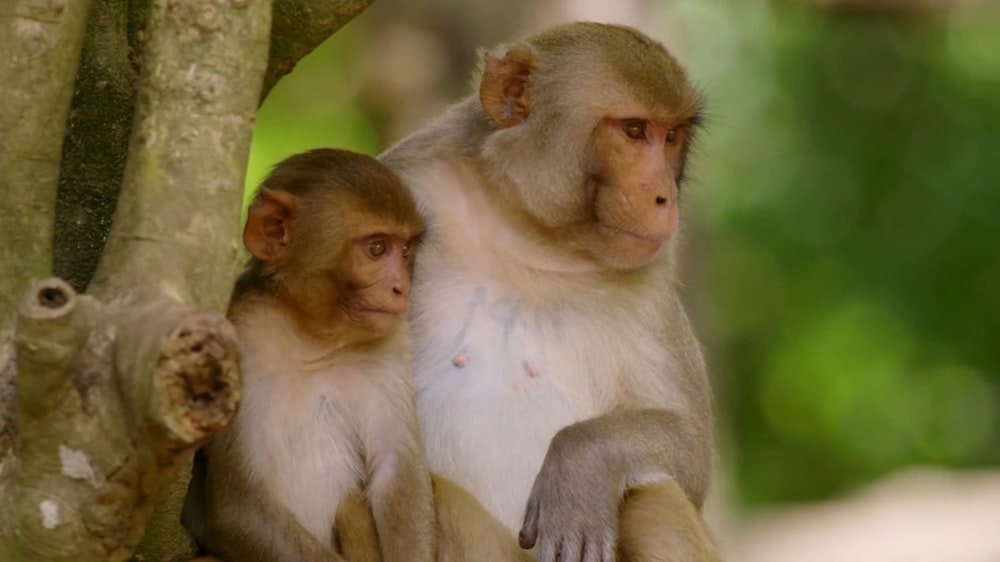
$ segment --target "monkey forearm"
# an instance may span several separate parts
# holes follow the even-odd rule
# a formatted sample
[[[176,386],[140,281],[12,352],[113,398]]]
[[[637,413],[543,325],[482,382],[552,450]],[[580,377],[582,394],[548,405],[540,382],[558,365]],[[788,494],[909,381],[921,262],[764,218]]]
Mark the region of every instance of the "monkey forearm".
[[[608,467],[612,477],[620,478],[622,487],[628,488],[669,476],[678,482],[696,506],[702,506],[708,487],[711,471],[712,449],[711,427],[699,427],[677,412],[661,409],[620,410],[619,411],[571,425],[561,430],[553,439],[550,449],[572,450],[583,446],[589,457]]]
[[[248,501],[232,498],[225,513],[215,513],[206,527],[206,544],[211,551],[223,554],[226,559],[241,562],[272,562],[284,560],[297,560],[315,562],[346,562],[344,558],[315,538],[285,509],[259,501]]]
[[[406,561],[419,562],[432,562],[436,557],[436,522],[430,474],[420,462],[402,463],[395,477],[371,490],[372,511],[381,540],[382,559],[386,562]]]

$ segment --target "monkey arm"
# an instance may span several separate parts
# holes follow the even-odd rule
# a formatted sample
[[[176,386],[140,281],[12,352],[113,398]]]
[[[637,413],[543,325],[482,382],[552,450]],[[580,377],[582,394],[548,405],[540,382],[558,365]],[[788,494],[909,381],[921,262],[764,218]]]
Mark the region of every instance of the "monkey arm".
[[[230,430],[218,435],[199,452],[192,480],[196,494],[190,495],[184,512],[185,523],[209,551],[235,562],[273,562],[287,560],[310,562],[347,562],[330,547],[324,545],[305,529],[291,511],[271,498],[266,491],[265,484],[252,476],[240,455],[234,433]]]
[[[436,559],[436,523],[431,477],[422,457],[412,392],[403,376],[387,383],[381,399],[373,401],[370,411],[376,411],[365,437],[369,478],[367,493],[379,538],[383,562],[411,561],[416,562],[430,562]]]
[[[315,562],[347,562],[331,548],[322,544],[298,522],[292,513],[282,506],[278,505],[259,492],[251,493],[238,485],[218,487],[226,490],[215,498],[214,504],[223,506],[211,513],[206,523],[206,545],[210,551],[221,553],[226,560],[242,562],[272,562],[288,560]]]
[[[430,475],[418,457],[398,458],[391,474],[379,484],[378,477],[374,478],[369,493],[373,514],[380,539],[383,561],[388,562],[430,562],[436,559],[436,524]]]
[[[680,412],[651,408],[635,410],[621,410],[571,425],[559,431],[553,439],[534,484],[527,504],[525,521],[519,537],[522,547],[530,548],[540,541],[539,556],[542,561],[553,560],[557,550],[573,559],[595,550],[607,559],[612,559],[618,531],[618,517],[622,499],[627,489],[669,478],[679,483],[695,507],[701,507],[707,489],[711,458],[711,438],[704,436],[707,430],[687,421],[689,417]]]
[[[630,488],[668,477],[676,480],[694,505],[700,508],[704,502],[711,472],[712,452],[711,428],[693,423],[694,417],[674,410],[647,408],[634,410],[621,410],[571,425],[558,432],[550,445],[550,451],[555,448],[566,449],[566,453],[575,448],[595,449],[601,463],[606,463],[623,481],[623,488]]]

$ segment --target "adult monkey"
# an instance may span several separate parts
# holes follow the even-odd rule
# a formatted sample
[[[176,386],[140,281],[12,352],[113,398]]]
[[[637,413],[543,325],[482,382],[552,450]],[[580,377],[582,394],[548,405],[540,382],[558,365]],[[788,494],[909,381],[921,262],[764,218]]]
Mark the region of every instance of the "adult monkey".
[[[543,561],[720,560],[700,513],[710,479],[713,436],[711,397],[703,359],[678,294],[671,240],[678,229],[680,191],[686,157],[703,103],[681,67],[661,45],[632,28],[575,22],[485,52],[477,94],[459,102],[433,123],[389,149],[381,157],[412,189],[429,224],[416,265],[411,323],[415,347],[415,388],[426,461],[432,470],[468,489],[488,510]]]

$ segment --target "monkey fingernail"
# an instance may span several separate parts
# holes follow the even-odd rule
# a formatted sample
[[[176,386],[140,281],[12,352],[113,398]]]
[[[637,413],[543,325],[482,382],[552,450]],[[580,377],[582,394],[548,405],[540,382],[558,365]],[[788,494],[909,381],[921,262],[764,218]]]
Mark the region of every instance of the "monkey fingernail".
[[[522,549],[529,549],[533,547],[536,541],[534,536],[529,536],[529,533],[523,528],[519,533],[518,537],[518,541],[519,545]]]

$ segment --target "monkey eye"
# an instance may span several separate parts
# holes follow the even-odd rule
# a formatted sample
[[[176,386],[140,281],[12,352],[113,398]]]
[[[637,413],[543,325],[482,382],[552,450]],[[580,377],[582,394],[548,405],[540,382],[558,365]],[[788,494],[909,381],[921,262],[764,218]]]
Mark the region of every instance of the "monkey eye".
[[[666,139],[666,143],[672,143],[676,141],[679,131],[677,127],[671,129],[667,132]]]
[[[408,241],[403,244],[402,250],[404,257],[409,257],[412,253],[414,245],[412,241]]]
[[[642,140],[646,138],[646,122],[642,120],[634,119],[623,122],[622,126],[622,130],[627,137],[634,140]]]
[[[387,247],[386,241],[382,239],[377,239],[369,242],[367,248],[369,255],[373,257],[379,257],[386,253]]]

